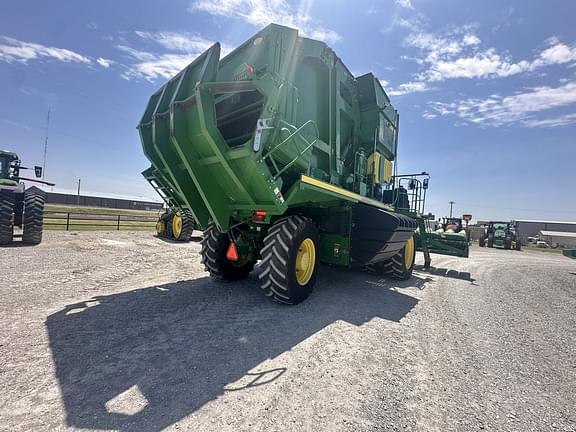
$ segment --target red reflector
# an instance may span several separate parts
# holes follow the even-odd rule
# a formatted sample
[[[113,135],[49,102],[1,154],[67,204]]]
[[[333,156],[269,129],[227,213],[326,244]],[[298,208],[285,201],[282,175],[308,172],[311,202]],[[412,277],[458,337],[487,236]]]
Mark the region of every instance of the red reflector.
[[[255,70],[253,65],[247,64],[245,68],[246,72],[250,74],[253,74]]]
[[[265,217],[267,215],[267,211],[263,210],[256,210],[255,213],[255,215],[261,217]]]
[[[233,261],[234,262],[238,261],[239,258],[236,246],[234,242],[231,242],[227,250],[226,256],[229,261]]]

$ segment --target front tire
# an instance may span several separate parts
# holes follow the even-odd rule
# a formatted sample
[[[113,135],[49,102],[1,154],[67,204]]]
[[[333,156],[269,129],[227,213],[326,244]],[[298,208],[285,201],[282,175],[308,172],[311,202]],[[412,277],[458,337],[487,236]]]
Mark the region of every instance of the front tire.
[[[25,193],[24,204],[23,229],[22,240],[23,244],[35,245],[40,244],[42,240],[45,197],[44,193],[38,193],[34,191],[27,190]]]
[[[8,245],[12,243],[13,239],[14,216],[15,198],[14,193],[10,190],[0,190],[0,245]]]
[[[172,235],[175,240],[183,242],[189,241],[193,233],[194,227],[194,219],[192,213],[186,209],[182,209],[175,213],[172,219]]]
[[[264,246],[261,251],[262,261],[260,265],[261,269],[259,276],[261,284],[261,288],[268,297],[275,301],[292,305],[300,303],[309,296],[316,282],[319,250],[318,231],[312,220],[301,216],[294,215],[279,219],[270,228],[264,240]]]
[[[201,252],[202,262],[205,266],[205,270],[209,272],[211,277],[219,280],[228,281],[234,281],[247,278],[249,274],[254,268],[254,262],[246,260],[236,263],[231,262],[226,256],[227,250],[230,244],[230,240],[227,234],[219,232],[216,226],[212,223],[204,232]]]

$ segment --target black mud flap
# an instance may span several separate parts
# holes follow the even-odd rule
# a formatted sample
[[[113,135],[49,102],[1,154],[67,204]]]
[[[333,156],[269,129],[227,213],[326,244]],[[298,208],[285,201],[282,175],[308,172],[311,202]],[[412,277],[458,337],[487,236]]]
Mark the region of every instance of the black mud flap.
[[[351,240],[351,254],[352,262],[357,265],[363,265],[372,264],[386,260],[397,254],[404,246],[407,240],[412,237],[418,225],[415,219],[396,213],[388,212],[379,208],[360,203],[356,205],[353,214],[353,222]]]

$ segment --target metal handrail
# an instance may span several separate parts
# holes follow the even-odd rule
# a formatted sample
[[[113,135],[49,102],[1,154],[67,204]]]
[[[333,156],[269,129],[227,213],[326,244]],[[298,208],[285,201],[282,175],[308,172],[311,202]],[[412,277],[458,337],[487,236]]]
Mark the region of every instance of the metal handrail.
[[[293,131],[290,135],[281,142],[268,151],[262,158],[263,161],[268,158],[269,158],[276,172],[273,179],[276,179],[289,168],[296,163],[296,161],[310,149],[319,139],[319,131],[315,121],[309,120]],[[276,151],[295,137],[297,134],[307,145],[296,157],[281,169],[279,169],[272,155]],[[317,135],[311,143],[299,132],[310,124],[312,124]],[[290,128],[284,127],[279,130],[290,132]],[[295,127],[284,121],[280,121],[286,125]]]

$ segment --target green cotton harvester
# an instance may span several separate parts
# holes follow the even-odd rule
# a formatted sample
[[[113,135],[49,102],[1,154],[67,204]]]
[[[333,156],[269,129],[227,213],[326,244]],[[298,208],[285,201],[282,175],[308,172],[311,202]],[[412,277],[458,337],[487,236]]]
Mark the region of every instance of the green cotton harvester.
[[[309,295],[315,283],[319,262],[340,266],[369,268],[381,274],[402,279],[411,278],[417,249],[425,253],[425,266],[430,264],[430,252],[468,257],[468,241],[446,241],[428,229],[423,214],[428,174],[396,175],[399,117],[377,78],[371,73],[355,77],[325,43],[299,36],[297,30],[273,24],[268,26],[225,57],[220,58],[220,44],[215,44],[174,77],[151,97],[138,127],[145,155],[153,165],[144,174],[172,208],[188,209],[204,232],[202,258],[207,271],[215,278],[228,281],[246,278],[260,260],[258,275],[264,293],[278,302],[298,304]]]

